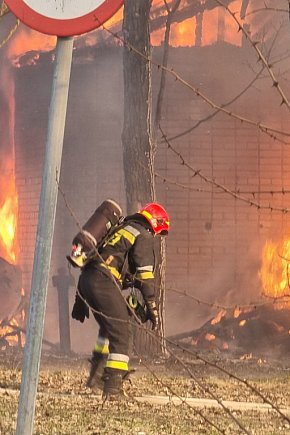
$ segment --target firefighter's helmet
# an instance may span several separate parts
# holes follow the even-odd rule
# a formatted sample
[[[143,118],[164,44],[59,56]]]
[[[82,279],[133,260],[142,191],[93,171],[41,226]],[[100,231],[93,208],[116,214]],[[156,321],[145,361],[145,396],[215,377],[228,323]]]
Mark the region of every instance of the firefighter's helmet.
[[[169,231],[170,222],[169,221],[169,217],[166,211],[160,204],[156,203],[147,203],[138,213],[144,216],[149,222],[155,234],[167,235]]]

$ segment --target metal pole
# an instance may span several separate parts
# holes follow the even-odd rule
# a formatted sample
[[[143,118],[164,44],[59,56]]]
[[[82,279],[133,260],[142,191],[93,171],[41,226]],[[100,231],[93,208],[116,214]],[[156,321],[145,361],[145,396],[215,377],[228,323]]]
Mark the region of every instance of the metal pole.
[[[34,260],[30,298],[28,323],[23,362],[21,386],[16,431],[16,435],[32,435],[41,352],[47,294],[47,290],[56,208],[58,188],[56,180],[60,172],[67,102],[72,58],[73,38],[57,38],[56,58],[49,114],[48,127],[42,183]]]

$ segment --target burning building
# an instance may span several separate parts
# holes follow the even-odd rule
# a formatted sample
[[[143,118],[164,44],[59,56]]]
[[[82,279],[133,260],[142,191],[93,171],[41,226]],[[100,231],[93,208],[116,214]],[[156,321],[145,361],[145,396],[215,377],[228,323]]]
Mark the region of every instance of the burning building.
[[[249,304],[258,300],[265,291],[261,275],[263,271],[262,253],[267,240],[278,244],[289,239],[288,201],[290,189],[289,165],[290,161],[289,146],[283,134],[272,133],[287,130],[288,110],[273,86],[266,67],[258,64],[255,51],[235,29],[230,16],[218,7],[208,7],[192,13],[186,0],[172,27],[169,65],[189,86],[184,84],[173,75],[167,74],[161,125],[167,141],[159,135],[156,163],[156,179],[157,197],[168,209],[172,222],[172,230],[167,242],[167,265],[166,326],[168,335],[198,327],[215,314],[215,307],[205,306],[185,297],[184,292],[199,299],[230,305]],[[60,187],[67,201],[59,194],[51,265],[45,330],[45,337],[52,342],[58,341],[58,318],[57,295],[51,279],[64,264],[71,240],[77,229],[76,221],[71,216],[71,209],[81,225],[104,198],[113,197],[124,205],[125,199],[121,141],[123,96],[122,48],[111,40],[101,43],[108,35],[99,31],[88,35],[87,40],[79,38],[75,43],[61,173]],[[3,69],[6,97],[2,97],[1,110],[8,118],[0,125],[9,141],[2,143],[6,174],[11,174],[11,186],[7,175],[2,179],[0,216],[6,215],[7,204],[16,208],[12,216],[17,217],[16,235],[10,244],[11,255],[1,253],[1,257],[21,268],[23,290],[29,292],[33,260],[49,102],[53,67],[55,39],[32,33],[41,40],[21,52],[16,35],[9,48],[9,71]],[[287,56],[283,56],[289,35],[284,32],[284,38],[277,37],[273,58],[278,62],[280,70],[279,82],[287,94]],[[153,59],[159,63],[164,49],[160,43],[165,19],[156,14],[152,21]],[[79,345],[83,327],[72,324],[72,349],[89,350]],[[153,69],[153,87],[155,96],[159,88],[160,71]],[[290,255],[275,248],[273,255],[276,259],[282,255],[286,265]],[[22,41],[33,41],[30,31],[22,26]],[[93,323],[88,339],[84,346],[94,342],[95,331]],[[277,291],[272,283],[266,296],[275,296]],[[260,124],[271,127],[271,134],[260,128]],[[233,7],[241,7],[241,2],[227,2]],[[213,113],[223,105],[227,110]],[[289,287],[286,275],[285,294]],[[268,19],[267,13],[262,20],[265,24]],[[198,94],[203,93],[212,104]],[[71,289],[71,301],[75,297]]]

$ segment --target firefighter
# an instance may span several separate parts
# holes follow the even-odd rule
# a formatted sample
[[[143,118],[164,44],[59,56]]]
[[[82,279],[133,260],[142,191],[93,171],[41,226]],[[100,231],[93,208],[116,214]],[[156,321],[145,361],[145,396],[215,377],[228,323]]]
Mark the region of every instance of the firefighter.
[[[99,255],[83,267],[79,280],[78,288],[81,298],[77,295],[72,314],[73,318],[82,321],[88,315],[87,308],[83,302],[82,297],[92,309],[93,314],[99,325],[99,333],[96,345],[90,360],[91,368],[87,386],[93,388],[103,387],[103,400],[110,400],[119,399],[123,394],[123,382],[128,373],[130,332],[129,322],[130,316],[127,305],[121,291],[122,285],[125,277],[128,273],[134,275],[134,284],[141,291],[146,307],[148,320],[152,323],[152,330],[158,329],[159,317],[154,294],[154,236],[164,236],[168,234],[169,228],[169,218],[165,209],[159,203],[149,203],[134,215],[127,216],[122,223],[99,250]]]

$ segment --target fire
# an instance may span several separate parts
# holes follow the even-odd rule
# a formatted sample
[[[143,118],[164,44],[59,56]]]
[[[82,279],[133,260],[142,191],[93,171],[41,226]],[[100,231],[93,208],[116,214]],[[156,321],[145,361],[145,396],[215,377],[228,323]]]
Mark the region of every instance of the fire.
[[[18,197],[16,188],[15,171],[15,147],[14,138],[15,116],[14,87],[13,77],[7,63],[1,68],[0,95],[5,108],[1,114],[1,131],[2,133],[0,141],[1,148],[0,161],[0,256],[11,263],[15,263],[17,255],[16,227],[18,211]]]
[[[239,307],[236,307],[234,311],[234,315],[233,313],[234,318],[238,318],[240,315],[242,311]]]
[[[16,194],[6,197],[3,205],[0,209],[0,239],[5,248],[1,254],[2,257],[11,263],[16,263],[16,245],[15,241],[16,229],[17,218],[18,202],[18,198]]]
[[[56,43],[56,37],[43,34],[37,32],[31,29],[21,26],[18,30],[13,38],[9,44],[8,53],[7,57],[10,59],[15,66],[18,66],[18,57],[30,51],[38,51],[42,52],[51,50],[55,47]]]
[[[7,347],[13,347],[17,346],[20,347],[24,347],[25,343],[25,335],[21,327],[24,322],[25,314],[23,309],[19,314],[14,317],[8,322],[3,322],[0,326],[0,349],[3,350],[7,349]]]
[[[262,263],[259,275],[261,280],[264,293],[267,296],[276,298],[280,298],[290,293],[290,239],[286,238],[281,242],[276,243],[272,241],[267,241],[264,246],[262,254]]]
[[[4,350],[9,347],[13,347],[17,346],[20,347],[24,347],[25,343],[25,332],[23,329],[23,325],[25,325],[25,317],[26,315],[24,307],[25,307],[25,293],[23,287],[21,290],[21,302],[16,313],[12,317],[4,319],[0,324],[0,350]]]
[[[220,321],[226,314],[227,313],[226,310],[221,310],[216,316],[215,318],[211,320],[211,324],[213,325],[219,323]]]
[[[206,333],[205,338],[206,340],[211,341],[215,340],[216,338],[216,336],[214,334]]]
[[[194,45],[194,36],[196,24],[195,23],[195,18],[191,18],[186,20],[181,23],[175,24],[172,27],[172,33],[170,41],[171,46],[175,47],[182,46],[190,46]]]
[[[198,25],[195,16],[184,20],[179,23],[173,23],[171,26],[171,32],[170,45],[174,47],[182,47],[198,45],[195,35],[199,24],[201,26],[200,30],[201,34],[201,46],[207,46],[215,43],[220,39],[240,47],[242,43],[242,34],[238,30],[237,24],[230,15],[223,7],[217,7],[210,10],[205,10],[202,14]],[[162,28],[152,32],[151,39],[152,45],[156,46],[160,44],[164,37],[164,28]],[[239,11],[241,7],[241,0],[237,0],[231,4],[231,11]],[[158,1],[153,4],[157,5]]]

